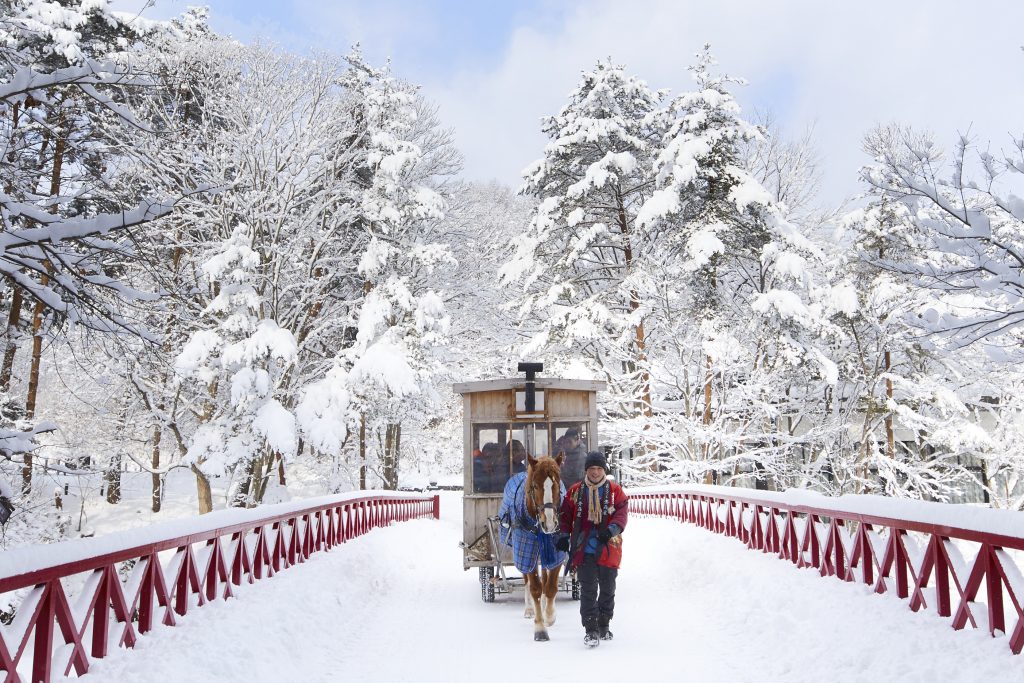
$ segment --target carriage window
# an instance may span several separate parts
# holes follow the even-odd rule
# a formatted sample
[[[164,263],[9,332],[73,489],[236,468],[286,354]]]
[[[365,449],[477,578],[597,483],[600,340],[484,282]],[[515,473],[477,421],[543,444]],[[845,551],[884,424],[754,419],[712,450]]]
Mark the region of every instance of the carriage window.
[[[544,423],[539,423],[529,426],[528,441],[528,451],[535,457],[539,457],[551,455],[549,447],[548,430],[548,425]]]
[[[529,441],[528,436],[528,430],[522,425],[514,425],[510,432],[511,437],[506,447],[506,451],[509,455],[510,459],[511,473],[515,474],[526,470],[527,445]]]
[[[501,493],[510,475],[510,460],[507,448],[509,433],[509,424],[479,424],[473,426],[473,451],[472,455],[473,489],[474,493]]]
[[[515,396],[515,409],[517,413],[522,413],[526,411],[526,391],[516,391]],[[536,413],[543,413],[545,408],[544,391],[538,388],[535,392],[535,404],[534,408]]]

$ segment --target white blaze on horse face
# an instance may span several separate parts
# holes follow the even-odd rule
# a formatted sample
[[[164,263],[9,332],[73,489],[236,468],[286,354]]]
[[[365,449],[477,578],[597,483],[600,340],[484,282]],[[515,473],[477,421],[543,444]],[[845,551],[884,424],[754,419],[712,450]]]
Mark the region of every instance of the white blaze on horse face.
[[[554,507],[554,486],[549,482],[544,488],[544,530],[550,534],[557,530]]]

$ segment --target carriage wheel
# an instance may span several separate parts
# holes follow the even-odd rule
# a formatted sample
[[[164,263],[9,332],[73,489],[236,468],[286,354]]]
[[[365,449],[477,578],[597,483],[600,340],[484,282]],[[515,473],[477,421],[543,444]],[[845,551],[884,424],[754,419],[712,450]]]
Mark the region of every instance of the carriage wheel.
[[[573,600],[580,600],[581,594],[580,584],[576,574],[576,572],[571,572],[571,596]]]
[[[494,573],[494,566],[481,566],[479,569],[481,588],[481,598],[486,603],[491,603],[495,601],[495,586],[493,581]]]

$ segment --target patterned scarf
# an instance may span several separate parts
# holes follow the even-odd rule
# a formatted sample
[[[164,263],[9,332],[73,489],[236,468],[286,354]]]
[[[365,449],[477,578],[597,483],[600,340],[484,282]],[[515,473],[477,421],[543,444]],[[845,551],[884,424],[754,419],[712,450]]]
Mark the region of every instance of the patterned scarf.
[[[601,523],[603,513],[600,492],[601,487],[606,483],[607,479],[606,475],[602,475],[600,481],[596,483],[592,483],[589,478],[584,477],[584,482],[587,488],[587,500],[588,504],[587,511],[589,521],[596,526]]]

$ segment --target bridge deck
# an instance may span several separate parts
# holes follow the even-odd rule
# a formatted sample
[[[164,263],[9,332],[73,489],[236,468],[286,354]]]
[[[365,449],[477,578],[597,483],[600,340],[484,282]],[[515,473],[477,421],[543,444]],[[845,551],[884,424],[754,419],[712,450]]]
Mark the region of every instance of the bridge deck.
[[[958,633],[932,614],[911,614],[904,602],[871,594],[866,587],[827,580],[694,527],[660,519],[633,519],[626,534],[625,563],[620,575],[617,614],[612,626],[617,638],[593,651],[584,650],[576,602],[559,599],[559,622],[550,629],[551,643],[532,642],[532,621],[523,620],[521,593],[488,605],[480,601],[476,573],[461,571],[459,497],[452,493],[442,498],[442,522],[415,521],[376,531],[258,585],[244,587],[230,604],[190,612],[175,629],[160,629],[140,640],[135,653],[118,652],[96,663],[86,680],[282,681],[523,681],[526,663],[536,659],[540,675],[529,680],[570,681],[588,671],[606,681],[639,674],[646,680],[815,681],[1017,681],[1024,680],[1024,657],[1011,656],[1004,643],[979,632]]]

